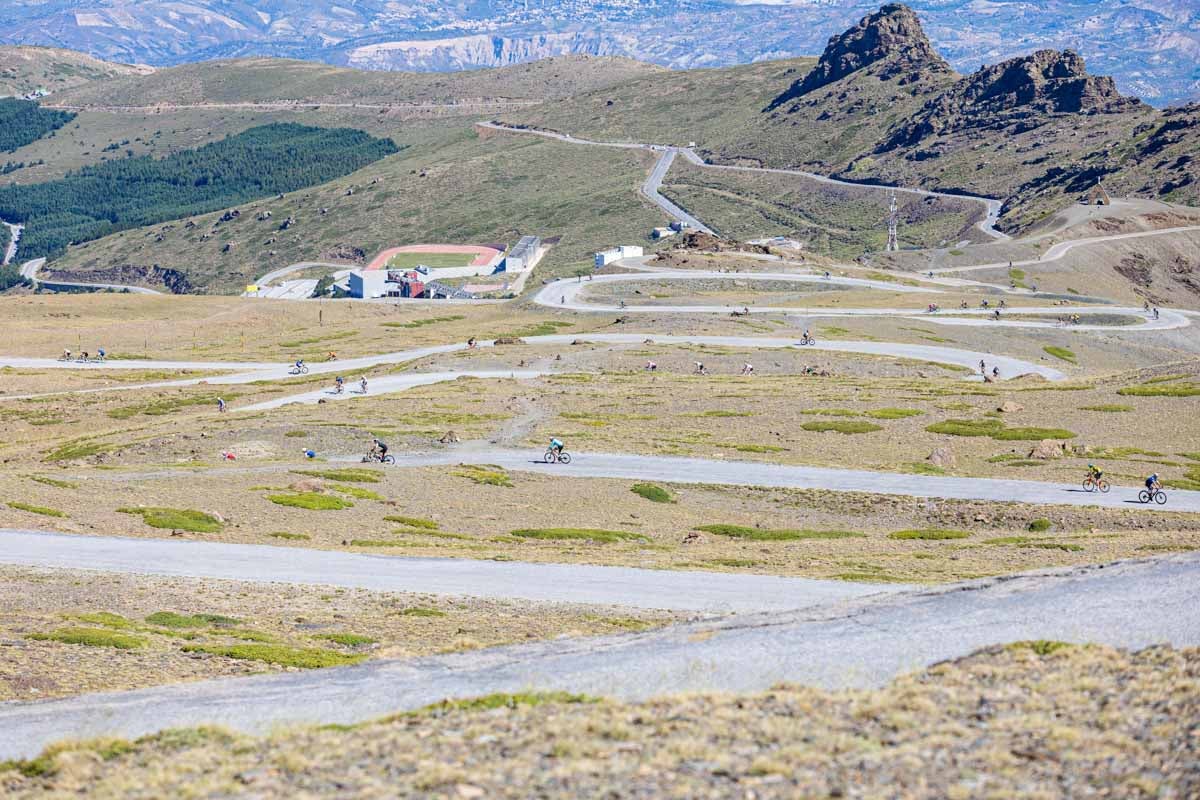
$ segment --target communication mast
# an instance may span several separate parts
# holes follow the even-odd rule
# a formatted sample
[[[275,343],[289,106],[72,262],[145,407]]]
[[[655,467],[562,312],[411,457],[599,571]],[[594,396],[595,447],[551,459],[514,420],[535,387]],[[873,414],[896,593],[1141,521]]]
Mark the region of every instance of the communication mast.
[[[895,192],[893,192],[891,198],[889,209],[889,215],[887,219],[888,229],[888,237],[886,251],[890,252],[899,250],[898,241],[898,206]]]

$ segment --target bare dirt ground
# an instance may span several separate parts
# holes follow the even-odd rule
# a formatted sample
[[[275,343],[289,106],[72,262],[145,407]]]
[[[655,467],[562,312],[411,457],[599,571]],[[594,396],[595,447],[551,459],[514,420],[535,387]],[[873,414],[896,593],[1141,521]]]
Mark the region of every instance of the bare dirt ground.
[[[785,686],[761,695],[672,697],[628,705],[568,696],[499,696],[444,705],[361,726],[295,730],[259,740],[208,728],[168,732],[132,742],[113,740],[58,746],[35,760],[0,766],[0,786],[13,798],[86,793],[95,797],[252,794],[266,798],[345,794],[360,797],[422,796],[443,798],[623,796],[642,797],[1050,797],[1100,796],[1184,798],[1200,792],[1200,754],[1192,724],[1200,713],[1200,650],[1157,647],[1133,653],[1102,647],[1033,642],[994,648],[899,679],[881,690],[832,692]]]
[[[676,614],[617,608],[507,602],[289,585],[117,575],[104,573],[0,567],[0,700],[36,700],[97,691],[118,691],[175,682],[353,663],[366,658],[406,658],[564,636],[583,636],[642,629],[682,619]],[[187,650],[196,647],[225,648],[254,647],[241,655]],[[85,642],[57,641],[80,633]]]

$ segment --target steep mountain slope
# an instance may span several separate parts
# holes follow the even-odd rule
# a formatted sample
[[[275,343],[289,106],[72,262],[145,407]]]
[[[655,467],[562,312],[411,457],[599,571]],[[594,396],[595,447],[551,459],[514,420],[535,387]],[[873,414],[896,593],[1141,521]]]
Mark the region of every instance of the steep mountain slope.
[[[153,72],[151,68],[104,62],[80,52],[46,47],[22,47],[0,46],[0,96],[20,96],[41,91],[53,93],[88,83],[126,75],[144,75]]]

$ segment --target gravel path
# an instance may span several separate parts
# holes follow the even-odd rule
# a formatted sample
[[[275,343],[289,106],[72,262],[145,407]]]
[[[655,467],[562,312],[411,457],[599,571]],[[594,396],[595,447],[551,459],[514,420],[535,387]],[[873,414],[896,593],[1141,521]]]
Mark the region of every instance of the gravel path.
[[[18,529],[0,529],[0,563],[25,566],[94,570],[119,573],[289,583],[456,596],[591,604],[712,613],[747,612],[794,609],[907,588],[896,584],[883,585],[757,575],[634,569],[617,567],[439,558],[403,558],[274,546],[117,537],[84,536]]]
[[[252,733],[264,733],[281,724],[351,723],[456,697],[503,692],[562,690],[634,700],[669,693],[696,691],[758,692],[782,681],[832,688],[880,686],[896,676],[997,643],[1037,639],[1100,643],[1132,649],[1165,642],[1179,647],[1200,645],[1200,617],[1194,610],[1200,587],[1200,554],[989,580],[844,602],[807,610],[756,615],[613,637],[559,640],[411,660],[375,661],[352,667],[238,679],[225,679],[37,703],[0,705],[0,758],[31,757],[53,741],[108,735],[134,737],[167,728],[217,724]]]

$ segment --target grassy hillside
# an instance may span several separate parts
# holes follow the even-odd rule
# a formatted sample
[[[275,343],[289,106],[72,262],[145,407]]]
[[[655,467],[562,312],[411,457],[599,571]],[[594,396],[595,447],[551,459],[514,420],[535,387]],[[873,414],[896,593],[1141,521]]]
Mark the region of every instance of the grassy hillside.
[[[221,212],[124,232],[69,250],[65,257],[50,264],[53,270],[76,272],[120,266],[159,266],[184,272],[198,292],[232,293],[269,270],[304,260],[325,260],[359,253],[366,257],[387,246],[425,242],[513,242],[522,234],[563,237],[538,270],[541,276],[589,266],[592,251],[619,242],[642,242],[650,228],[664,223],[665,217],[635,193],[653,163],[650,153],[593,150],[538,139],[502,136],[481,140],[469,126],[447,123],[423,131],[424,141],[353,174],[315,188],[241,206],[239,218],[220,223]],[[398,144],[409,144],[401,129],[395,137]],[[285,231],[279,228],[290,216],[296,223]]]
[[[881,251],[886,244],[890,194],[871,189],[830,185],[799,176],[712,170],[677,161],[668,175],[662,192],[686,209],[715,226],[723,236],[744,240],[779,235],[791,236],[805,242],[812,252],[852,259],[866,251]],[[955,200],[898,195],[902,246],[930,247],[976,237],[979,233],[968,230],[981,214],[978,204]]]
[[[144,74],[151,72],[150,68],[104,62],[82,53],[54,48],[22,46],[0,46],[0,96],[25,94],[40,90],[55,93],[88,83],[125,75]]]
[[[562,97],[643,76],[665,73],[663,68],[621,58],[574,56],[551,59],[499,69],[443,73],[372,72],[303,61],[263,58],[204,62],[163,69],[150,76],[107,81],[55,96],[55,103],[85,106],[128,106],[242,103],[294,103],[311,104],[346,103],[379,104],[443,103],[500,98],[535,100]]]

